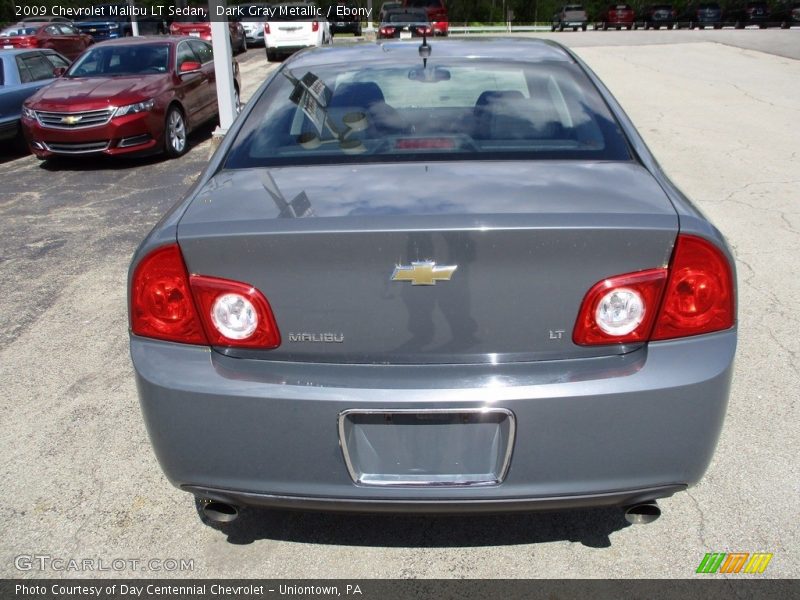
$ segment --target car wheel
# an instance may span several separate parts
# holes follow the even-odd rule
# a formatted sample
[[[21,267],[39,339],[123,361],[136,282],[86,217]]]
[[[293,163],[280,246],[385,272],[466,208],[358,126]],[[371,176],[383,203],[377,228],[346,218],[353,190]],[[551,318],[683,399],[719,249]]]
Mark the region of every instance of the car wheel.
[[[553,24],[551,24],[551,32],[555,32],[556,28],[557,27]]]
[[[734,25],[735,29],[742,29],[744,28],[744,24],[740,21],[736,21]]]
[[[673,29],[673,25],[671,24],[669,24],[665,27],[669,30],[672,30]]]
[[[627,25],[626,29],[629,31],[633,28],[633,25]]]
[[[782,23],[781,21],[780,28],[783,29],[789,29],[789,23],[785,21],[783,21]]]
[[[601,26],[601,27],[603,31],[607,31],[608,29],[608,24],[604,22],[603,22]]]
[[[165,128],[165,152],[171,159],[180,156],[186,152],[187,148],[187,130],[184,116],[181,110],[175,106],[171,106],[167,112]]]
[[[266,50],[266,55],[268,62],[275,62],[278,60],[277,55],[274,51],[271,51],[268,47]]]
[[[583,26],[582,24],[582,28],[581,26],[582,31],[586,31],[587,30],[587,26],[585,23]]]
[[[234,108],[237,115],[241,112],[242,108],[238,87],[234,86]]]
[[[722,28],[722,25],[720,24],[715,24],[713,27],[714,29],[718,29],[717,30]]]
[[[563,32],[565,28],[563,23],[560,23],[559,26],[559,31],[562,32]]]

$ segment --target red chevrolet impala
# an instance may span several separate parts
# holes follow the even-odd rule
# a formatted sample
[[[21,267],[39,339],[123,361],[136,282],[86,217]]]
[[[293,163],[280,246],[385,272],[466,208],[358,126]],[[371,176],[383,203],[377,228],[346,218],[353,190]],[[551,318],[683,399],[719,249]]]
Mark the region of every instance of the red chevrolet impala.
[[[187,134],[197,126],[217,116],[218,112],[213,59],[211,45],[201,40],[178,37],[145,37],[114,40],[96,44],[77,59],[61,78],[32,96],[23,105],[21,124],[33,154],[42,159],[55,155],[75,155],[101,153],[106,155],[164,153],[173,158],[187,151]],[[234,61],[236,104],[240,87],[238,64]]]

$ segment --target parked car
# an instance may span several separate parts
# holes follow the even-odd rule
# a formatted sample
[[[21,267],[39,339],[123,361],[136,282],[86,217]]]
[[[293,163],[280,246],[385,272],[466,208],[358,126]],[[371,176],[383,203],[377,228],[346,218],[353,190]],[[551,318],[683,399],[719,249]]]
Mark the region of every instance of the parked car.
[[[123,37],[129,37],[134,33],[130,16],[123,14],[131,6],[126,2],[94,5],[98,12],[105,16],[88,16],[75,20],[73,24],[83,33],[91,35],[96,42]],[[140,35],[150,35],[165,34],[167,30],[166,21],[161,18],[150,16],[137,18],[137,26]]]
[[[582,5],[572,4],[574,5],[564,5],[553,16],[551,24],[551,31],[564,31],[565,28],[572,28],[575,32],[579,28],[586,32],[588,17],[586,10]]]
[[[32,152],[41,160],[56,155],[78,155],[103,154],[111,156],[165,152],[171,158],[182,154],[188,149],[187,134],[203,123],[216,117],[218,113],[212,48],[208,42],[182,37],[142,37],[109,41],[95,45],[78,58],[61,78],[32,95],[23,105],[22,126]],[[240,88],[238,64],[233,61],[236,95]]]
[[[332,38],[329,21],[319,16],[319,8],[314,3],[291,4],[275,5],[279,11],[283,6],[283,17],[277,21],[269,21],[264,23],[266,54],[268,61],[274,61],[307,47],[321,46],[331,44]]]
[[[656,4],[644,8],[640,13],[640,21],[644,29],[660,29],[662,26],[668,29],[672,29],[675,23],[677,16],[677,12],[671,4]]]
[[[751,1],[750,2],[740,3],[729,7],[725,15],[725,20],[730,23],[733,23],[735,28],[739,29],[753,25],[757,25],[761,28],[767,28],[771,20],[769,7],[766,1]]]
[[[619,30],[624,27],[631,30],[635,22],[635,12],[629,4],[611,4],[601,14],[599,20],[601,29],[606,30],[610,27]]]
[[[24,101],[38,90],[52,82],[69,66],[70,62],[67,58],[52,49],[8,49],[0,51],[0,142],[15,141],[22,145],[23,138],[20,127],[21,108]]]
[[[433,29],[428,19],[427,12],[422,9],[396,9],[387,11],[378,29],[378,39],[391,39],[395,38],[404,39],[409,39],[419,37],[433,36]]]
[[[264,45],[263,16],[263,12],[270,4],[247,4],[238,6],[244,14],[249,16],[242,17],[241,22],[246,38],[246,44],[249,46]]]
[[[629,522],[651,522],[660,512],[654,501],[698,483],[713,455],[726,413],[737,337],[734,259],[721,234],[669,180],[608,91],[572,53],[546,39],[460,40],[430,45],[427,66],[422,65],[418,43],[344,45],[298,53],[249,102],[188,194],[163,217],[136,251],[129,272],[130,347],[141,409],[157,457],[170,483],[196,496],[205,521],[231,522],[241,506],[258,505],[320,511],[469,513],[603,506],[624,506]]]
[[[361,15],[361,8],[354,2],[349,2],[340,0],[330,8],[330,28],[332,36],[338,33],[351,33],[355,36],[362,36]]]
[[[3,49],[20,48],[46,48],[54,50],[73,60],[94,42],[90,35],[83,34],[74,27],[65,23],[53,22],[51,23],[28,23],[5,28],[0,33],[0,45]]]
[[[210,42],[212,38],[211,28],[211,24],[207,10],[203,9],[196,9],[194,15],[184,16],[180,16],[170,24],[170,32],[172,35],[193,37]],[[231,48],[233,53],[241,53],[247,51],[247,42],[245,30],[241,22],[228,19],[228,29]]]
[[[675,28],[680,29],[683,25],[691,29],[696,28],[703,29],[707,26],[711,26],[715,29],[720,29],[723,24],[723,12],[720,5],[716,2],[690,3],[678,17],[675,24]]]
[[[773,7],[771,18],[772,22],[779,25],[782,29],[787,29],[793,26],[800,26],[800,2],[796,1],[790,1],[777,4]]]
[[[406,8],[420,8],[426,10],[429,20],[434,30],[435,35],[447,36],[449,32],[449,20],[448,11],[444,0],[403,0],[403,6]]]

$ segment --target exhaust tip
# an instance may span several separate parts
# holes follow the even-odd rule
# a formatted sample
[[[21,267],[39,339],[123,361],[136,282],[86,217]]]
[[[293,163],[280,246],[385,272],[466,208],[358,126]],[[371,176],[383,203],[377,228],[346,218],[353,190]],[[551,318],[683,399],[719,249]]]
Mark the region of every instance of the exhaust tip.
[[[214,500],[205,502],[202,509],[204,516],[214,523],[226,524],[235,521],[239,515],[239,510],[236,506],[222,502],[212,501]]]
[[[657,520],[661,514],[661,510],[655,501],[630,506],[624,509],[624,513],[626,521],[631,524],[648,524]]]

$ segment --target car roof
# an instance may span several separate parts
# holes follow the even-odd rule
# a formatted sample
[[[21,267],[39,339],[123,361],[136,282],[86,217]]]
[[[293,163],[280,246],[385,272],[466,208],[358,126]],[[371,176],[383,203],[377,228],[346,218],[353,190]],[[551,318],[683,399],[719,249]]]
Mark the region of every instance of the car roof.
[[[124,46],[133,45],[147,45],[167,42],[172,44],[185,40],[191,40],[204,41],[189,36],[157,35],[143,36],[117,38],[97,43],[90,47],[93,48],[100,46],[105,46],[120,45]]]
[[[47,48],[36,48],[24,48],[4,49],[0,49],[0,56],[14,56],[20,54],[34,52],[38,52],[53,53],[60,54],[55,50]]]
[[[431,60],[438,58],[465,58],[515,62],[528,62],[532,63],[546,61],[574,62],[573,58],[563,46],[551,40],[531,38],[505,38],[484,37],[477,39],[451,39],[440,41],[427,41],[432,51]],[[291,59],[287,66],[292,69],[346,63],[375,63],[390,64],[395,60],[407,61],[419,59],[418,45],[404,41],[387,41],[367,42],[337,46],[330,46],[304,51]]]

